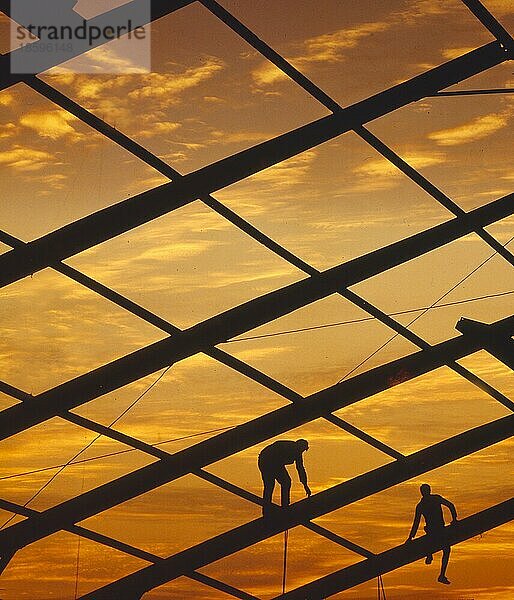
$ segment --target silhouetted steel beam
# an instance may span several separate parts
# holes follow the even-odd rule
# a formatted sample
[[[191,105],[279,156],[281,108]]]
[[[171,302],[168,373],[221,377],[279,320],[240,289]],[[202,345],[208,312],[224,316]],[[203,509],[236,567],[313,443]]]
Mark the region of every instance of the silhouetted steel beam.
[[[455,524],[445,528],[446,543],[438,543],[426,535],[381,553],[376,556],[345,568],[284,594],[278,596],[273,600],[300,600],[320,598],[325,598],[348,589],[418,560],[431,553],[441,550],[443,546],[456,544],[465,541],[509,522],[514,519],[514,498],[484,510],[461,520]]]
[[[121,442],[150,456],[165,459],[170,458],[172,454],[140,440],[99,424],[89,419],[68,412],[58,416],[66,420],[89,430],[99,433],[108,438]],[[262,506],[262,498],[221,478],[202,469],[192,473],[196,476],[257,505]],[[320,535],[338,543],[346,548],[366,556],[372,553],[320,526],[306,521],[303,525]],[[329,421],[375,447],[377,443],[381,448],[381,443],[333,415],[326,416]],[[0,391],[22,401],[33,400],[32,396],[0,380]],[[398,454],[397,459],[405,456],[395,452],[384,445],[386,454]],[[26,513],[13,510],[7,509],[27,516]],[[3,501],[0,498],[0,509]],[[69,463],[70,466],[77,463]]]
[[[90,530],[81,526],[74,525],[66,529],[68,532],[81,537],[139,559],[151,563],[159,563],[163,558],[105,535]],[[224,592],[242,600],[257,600],[256,598],[232,586],[208,576],[194,572],[184,575],[193,580]],[[38,511],[17,504],[6,500],[0,499],[0,508],[4,510],[30,518],[38,514]],[[7,565],[14,556],[6,554],[0,561],[0,574],[4,570]]]
[[[514,342],[510,335],[497,335],[494,330],[490,325],[486,324],[466,318],[462,318],[457,324],[456,329],[466,336],[469,336],[479,340],[483,348],[514,371]]]
[[[170,334],[179,333],[181,329],[77,270],[63,263],[58,263],[52,267],[66,276],[151,324]],[[216,347],[204,350],[206,355],[233,369],[237,372],[288,400],[294,402],[303,400],[303,396],[294,391],[278,381],[220,349]],[[398,459],[404,455],[389,446],[334,415],[327,415],[326,419],[333,424],[344,430],[391,457]],[[110,428],[104,427],[93,421],[87,422],[67,411],[59,416],[82,426],[142,450],[140,440],[133,440],[136,445],[128,443],[128,437]],[[0,229],[0,241],[18,248],[26,243]],[[12,386],[6,393],[22,401],[32,400],[34,397]],[[157,454],[163,451],[156,449],[149,454],[163,458]],[[0,390],[2,385],[9,386],[0,380]],[[496,395],[500,393],[495,390]]]
[[[333,112],[340,112],[344,108],[335,101],[272,48],[257,36],[248,28],[215,0],[200,0],[202,4],[255,49],[320,103]],[[411,166],[390,149],[380,140],[363,127],[359,126],[354,129],[357,134],[419,186],[432,196],[448,210],[457,216],[465,212]],[[475,232],[487,243],[514,266],[514,256],[507,250],[492,236],[482,229],[478,228]]]
[[[102,32],[106,27],[117,23],[121,23],[132,31],[138,27],[146,25],[194,2],[196,0],[152,0],[150,4],[147,0],[133,0],[123,5],[105,12],[85,21],[88,28],[99,27]],[[82,40],[75,38],[70,51],[62,54],[48,52],[42,57],[47,59],[40,67],[40,72],[46,71],[95,48],[99,48],[108,42],[104,39],[100,39],[90,42],[86,39]],[[29,52],[40,43],[37,41],[0,56],[0,91],[10,86],[30,78],[30,74],[11,73],[11,60],[21,53]],[[5,2],[0,8],[7,15],[11,14],[9,3]],[[146,7],[151,8],[146,19],[145,11]]]
[[[492,35],[498,39],[511,53],[514,52],[514,40],[510,34],[483,4],[483,3],[478,0],[461,0],[467,7]]]
[[[123,357],[43,393],[35,397],[36,401],[29,407],[26,403],[9,408],[0,413],[0,439],[4,439],[27,428],[80,405],[129,383],[218,344],[373,276],[419,256],[468,234],[477,227],[489,224],[514,213],[514,193],[505,197],[420,233],[327,270],[322,273],[256,298],[165,339]]]
[[[262,506],[263,502],[262,498],[254,494],[203,469],[200,469],[192,474],[237,496],[260,506]],[[326,538],[347,549],[359,555],[367,557],[374,556],[372,552],[352,542],[317,524],[310,521],[304,521],[301,525],[319,535]]]
[[[53,533],[71,524],[82,520],[225,458],[233,454],[372,395],[442,366],[450,359],[455,360],[480,349],[478,343],[462,336],[434,346],[431,350],[422,351],[374,369],[310,396],[302,402],[283,407],[176,453],[167,460],[162,460],[139,469],[45,511],[37,517],[10,527],[8,532],[0,530],[0,551],[19,548]],[[498,330],[514,328],[514,316],[496,323]],[[411,457],[392,463],[408,470]],[[501,422],[512,424],[512,416]],[[444,448],[450,448],[452,442],[448,443]],[[484,433],[490,430],[478,428]],[[498,423],[499,431],[504,427]]]
[[[197,198],[225,187],[328,140],[419,99],[465,79],[502,62],[508,58],[499,42],[493,42],[480,48],[353,105],[333,115],[323,118],[212,164],[185,176],[181,180],[161,186],[87,216],[29,243],[26,247],[10,251],[0,257],[0,285],[6,285],[159,217],[191,202]]]
[[[487,89],[467,90],[445,91],[438,92],[430,96],[435,98],[440,97],[463,96],[483,95],[506,94],[514,93],[514,88],[496,88],[494,89]]]
[[[174,555],[157,565],[149,566],[82,597],[82,600],[124,600],[129,597],[138,598],[148,591],[180,576],[187,570],[194,570],[221,559],[283,531],[297,526],[302,520],[315,518],[449,463],[513,436],[514,419],[513,415],[473,429],[413,454],[404,460],[391,463],[316,494],[285,509],[278,509],[276,518],[262,518],[252,521]]]
[[[355,130],[358,135],[422,189],[435,199],[441,205],[456,216],[465,215],[465,211],[431,182],[404,160],[381,140],[362,125]],[[482,228],[478,227],[474,232],[513,267],[514,265],[514,255],[494,237],[488,232]]]

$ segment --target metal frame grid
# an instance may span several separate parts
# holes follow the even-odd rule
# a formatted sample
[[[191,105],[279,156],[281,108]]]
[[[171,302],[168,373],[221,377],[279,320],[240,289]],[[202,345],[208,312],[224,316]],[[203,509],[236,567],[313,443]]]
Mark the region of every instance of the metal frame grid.
[[[0,240],[14,249],[0,256],[0,280],[2,287],[48,266],[171,335],[167,338],[34,397],[1,381],[0,390],[22,402],[0,413],[0,440],[56,416],[145,453],[160,460],[42,512],[0,499],[0,508],[28,518],[0,532],[1,569],[5,568],[18,550],[62,529],[149,562],[150,566],[82,597],[94,599],[139,599],[149,590],[182,575],[233,596],[248,599],[254,596],[198,572],[199,568],[300,524],[365,558],[357,564],[278,597],[283,598],[321,598],[353,586],[420,558],[433,543],[424,538],[377,555],[312,522],[312,519],[510,437],[514,426],[514,415],[480,426],[407,456],[339,418],[333,411],[445,365],[513,411],[514,402],[455,361],[484,348],[512,368],[514,315],[485,327],[463,322],[460,336],[433,346],[348,288],[352,285],[474,232],[513,267],[514,255],[485,230],[486,226],[514,214],[513,193],[467,213],[367,129],[365,123],[424,97],[443,94],[444,88],[513,58],[514,39],[478,0],[462,1],[497,40],[344,109],[214,0],[198,0],[202,5],[329,110],[332,114],[184,176],[146,149],[34,75],[12,76],[9,72],[9,54],[0,58],[0,90],[21,81],[169,178],[172,182],[90,215],[27,244],[2,231]],[[455,219],[320,273],[213,197],[212,193],[352,129],[359,136],[455,216]],[[278,519],[258,519],[164,559],[85,528],[75,523],[190,473],[257,505],[262,499],[204,470],[207,465],[321,417],[394,459],[386,465],[324,491],[281,511]],[[306,274],[306,279],[262,296],[183,330],[60,261],[198,199],[259,243]],[[75,407],[200,352],[204,353],[292,402],[288,405],[173,454],[70,412]],[[421,349],[416,353],[375,368],[306,397],[215,346],[336,292]],[[450,535],[454,544],[513,519],[514,499],[462,520]],[[195,0],[153,1],[152,21],[190,4]],[[9,3],[1,2],[0,9],[9,15]]]

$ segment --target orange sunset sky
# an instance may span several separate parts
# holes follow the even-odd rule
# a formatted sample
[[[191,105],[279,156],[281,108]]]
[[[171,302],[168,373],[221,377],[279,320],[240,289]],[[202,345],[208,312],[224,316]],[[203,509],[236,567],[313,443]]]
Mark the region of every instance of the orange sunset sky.
[[[42,74],[41,78],[185,174],[329,114],[327,110],[196,1],[152,24],[152,70],[138,73],[125,54],[121,39]],[[305,261],[322,271],[451,219],[452,215],[352,131],[214,193],[216,198]],[[460,0],[219,0],[223,5],[342,106],[347,106],[494,40]],[[64,261],[179,327],[184,329],[251,299],[305,278],[306,274],[268,250],[198,200]],[[25,85],[21,83],[0,92],[0,230],[29,242],[74,220],[167,182],[165,177]],[[161,339],[168,334],[49,268],[0,289],[0,380],[35,395]],[[467,212],[513,192],[512,140],[514,94],[423,98],[366,125],[370,130]],[[305,396],[369,369],[415,352],[418,348],[339,295],[333,295],[224,343],[219,347]],[[514,269],[474,233],[352,287],[353,291],[408,326],[431,345],[459,335],[454,326],[461,315],[489,323],[513,314]],[[202,353],[177,363],[114,427],[149,444],[196,435],[160,446],[171,453],[288,404],[287,400]],[[509,440],[314,520],[319,524],[376,553],[405,541],[423,481],[454,502],[462,518],[513,496],[513,441]],[[338,416],[406,455],[511,412],[446,366],[338,411]],[[259,517],[260,507],[190,475],[81,522],[86,527],[164,557]],[[148,564],[63,531],[21,549],[0,578],[1,600],[72,600]],[[437,585],[439,554],[430,568],[421,561],[384,576],[388,598],[395,600],[511,600],[514,596],[514,527],[511,523],[454,547],[448,574],[452,586]],[[0,442],[0,498],[23,505],[73,456],[97,436],[57,417]],[[321,418],[279,437],[311,441],[304,460],[313,494],[394,460]],[[281,593],[283,538],[281,534],[199,570],[265,600]],[[141,452],[133,451],[67,467],[28,507],[42,511],[155,461]],[[292,589],[362,559],[358,555],[299,526],[290,532],[287,587]],[[107,426],[160,376],[160,371],[73,410]],[[256,457],[266,442],[207,467],[209,471],[259,496],[262,492]],[[483,350],[458,362],[514,400],[513,371]],[[230,596],[183,577],[145,594],[144,599],[218,600]],[[514,87],[513,62],[506,62],[449,89],[457,90]],[[484,5],[514,34],[513,0],[484,0]],[[514,253],[514,221],[512,216],[485,229]],[[125,3],[121,0],[80,0],[75,10],[88,17]],[[102,436],[79,459],[87,459],[130,449]],[[375,599],[375,580],[333,597],[351,600]],[[80,64],[96,71],[113,62],[132,72],[113,74],[77,74]],[[0,12],[0,53],[11,50],[9,19]],[[347,321],[354,323],[293,333],[289,331]],[[293,473],[293,500],[303,498],[301,486]],[[1,411],[18,402],[0,392]],[[14,516],[0,509],[0,525]],[[0,255],[12,249],[0,242]],[[461,304],[451,303],[493,295]]]

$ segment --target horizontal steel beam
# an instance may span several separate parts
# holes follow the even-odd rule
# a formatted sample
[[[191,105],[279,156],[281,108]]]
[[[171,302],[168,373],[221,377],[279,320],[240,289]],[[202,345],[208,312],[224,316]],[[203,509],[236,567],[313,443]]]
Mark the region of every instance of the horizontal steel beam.
[[[128,598],[140,598],[145,592],[179,577],[189,570],[195,570],[298,525],[302,520],[315,518],[415,477],[511,437],[514,430],[514,414],[473,429],[410,455],[403,461],[394,462],[316,494],[285,509],[278,509],[274,518],[260,518],[176,554],[156,565],[151,565],[85,596],[81,600],[124,600]]]
[[[165,339],[146,347],[36,396],[33,402],[14,406],[0,413],[0,439],[4,439],[21,431],[139,379],[171,364],[185,359],[263,324],[271,321],[407,261],[420,256],[472,232],[477,225],[487,225],[514,213],[514,193],[420,233],[298,282],[256,298]]]
[[[29,243],[23,248],[13,250],[0,256],[0,286],[6,285],[168,213],[193,201],[197,198],[223,188],[271,166],[408,104],[481,72],[504,61],[508,58],[499,42],[493,42],[342,110],[335,114],[323,118],[212,164],[185,176],[178,181],[166,184],[92,214]]]

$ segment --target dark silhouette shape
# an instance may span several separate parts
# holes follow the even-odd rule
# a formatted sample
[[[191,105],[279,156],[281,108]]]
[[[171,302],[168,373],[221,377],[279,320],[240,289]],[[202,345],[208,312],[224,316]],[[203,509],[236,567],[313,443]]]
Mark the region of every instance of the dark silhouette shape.
[[[456,523],[457,519],[457,513],[454,504],[441,496],[436,494],[432,494],[429,484],[421,484],[420,489],[422,498],[416,507],[415,514],[411,530],[407,541],[411,541],[416,535],[420,522],[421,516],[423,516],[425,521],[425,533],[438,541],[442,540],[446,537],[445,530],[445,523],[442,506],[446,506],[450,510],[452,517],[452,524]],[[443,553],[440,574],[438,578],[438,582],[449,585],[450,583],[446,576],[446,570],[448,565],[450,554],[450,545],[442,547]],[[431,564],[433,560],[432,554],[428,554],[425,560],[425,564]]]
[[[307,475],[303,463],[302,453],[310,448],[306,439],[300,439],[296,441],[288,441],[280,440],[273,443],[263,449],[259,455],[258,464],[261,474],[264,486],[263,497],[263,515],[268,516],[272,506],[272,498],[276,480],[281,485],[281,506],[284,507],[290,505],[290,500],[291,478],[287,470],[286,465],[295,463],[299,478],[304,487],[307,496],[311,496],[311,491],[308,486],[307,479]]]

